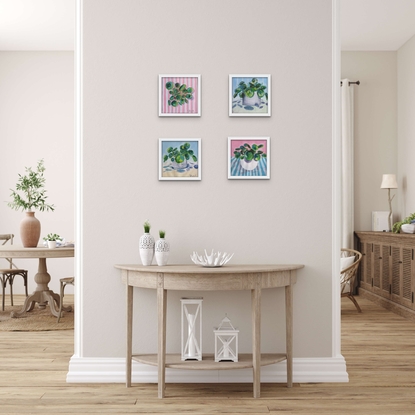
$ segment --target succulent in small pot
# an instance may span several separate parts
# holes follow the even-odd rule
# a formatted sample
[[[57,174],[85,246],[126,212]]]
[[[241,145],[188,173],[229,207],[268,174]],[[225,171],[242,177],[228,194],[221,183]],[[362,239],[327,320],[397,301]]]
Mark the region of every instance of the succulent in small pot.
[[[52,249],[56,248],[57,244],[57,241],[61,242],[62,240],[62,239],[58,234],[54,233],[50,233],[44,237],[43,240],[46,241],[47,241],[48,247]]]

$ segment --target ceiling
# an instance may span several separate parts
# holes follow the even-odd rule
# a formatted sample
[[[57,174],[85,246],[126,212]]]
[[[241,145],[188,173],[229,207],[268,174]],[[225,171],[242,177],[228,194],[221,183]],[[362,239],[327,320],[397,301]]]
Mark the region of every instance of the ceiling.
[[[74,50],[75,5],[75,0],[0,0],[0,50]],[[341,6],[341,38],[342,50],[357,51],[369,50],[374,51],[393,51],[398,49],[415,34],[415,0],[340,0]]]

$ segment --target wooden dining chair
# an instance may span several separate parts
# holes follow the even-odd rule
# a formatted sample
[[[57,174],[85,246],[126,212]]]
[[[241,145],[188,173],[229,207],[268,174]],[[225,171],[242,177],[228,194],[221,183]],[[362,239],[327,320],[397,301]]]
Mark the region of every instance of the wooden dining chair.
[[[13,307],[13,288],[14,278],[17,276],[21,276],[24,282],[25,292],[26,298],[28,295],[27,281],[28,279],[28,271],[23,269],[18,268],[14,263],[11,258],[6,258],[9,264],[9,268],[0,269],[0,281],[2,288],[2,311],[4,311],[5,305],[5,290],[8,282],[10,286],[10,294],[11,304]],[[2,240],[2,245],[5,245],[8,241],[12,246],[14,236],[13,234],[0,234],[0,243]]]
[[[343,248],[341,251],[341,270],[340,275],[341,293],[341,297],[348,297],[354,304],[358,312],[361,313],[362,311],[353,294],[357,273],[358,268],[361,260],[362,260],[362,254],[355,250]]]
[[[64,294],[64,290],[66,286],[66,285],[71,284],[69,285],[74,285],[74,277],[66,277],[60,279],[60,298],[59,311],[57,323],[58,321],[58,324],[60,320],[62,315],[63,300]]]

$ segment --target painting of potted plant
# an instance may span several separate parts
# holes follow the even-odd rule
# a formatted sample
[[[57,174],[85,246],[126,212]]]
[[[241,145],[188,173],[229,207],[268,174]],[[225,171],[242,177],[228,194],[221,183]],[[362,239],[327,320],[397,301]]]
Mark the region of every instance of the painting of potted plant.
[[[159,75],[159,116],[201,116],[201,94],[200,75]]]
[[[198,138],[180,139],[168,138],[161,138],[159,141],[159,180],[201,180],[201,140]]]
[[[270,179],[270,137],[228,137],[228,179]]]
[[[20,236],[24,247],[37,247],[39,241],[41,230],[41,225],[39,221],[35,216],[34,210],[45,211],[54,211],[54,205],[47,203],[47,197],[45,187],[45,179],[44,174],[45,168],[43,159],[38,161],[36,169],[29,167],[25,167],[26,174],[19,174],[17,183],[14,190],[10,188],[11,192],[12,201],[7,203],[12,209],[25,211],[26,213],[20,224]]]
[[[263,75],[229,75],[229,116],[271,116],[271,76],[262,74]]]

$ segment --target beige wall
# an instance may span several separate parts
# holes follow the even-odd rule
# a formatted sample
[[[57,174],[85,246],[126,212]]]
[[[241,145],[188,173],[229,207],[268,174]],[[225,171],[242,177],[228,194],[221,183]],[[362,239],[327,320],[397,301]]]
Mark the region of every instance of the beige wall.
[[[415,212],[415,165],[413,156],[415,152],[415,75],[414,71],[415,65],[415,37],[412,37],[406,44],[399,49],[397,56],[398,78],[398,173],[398,185],[400,188],[398,201],[400,205],[402,215],[402,219]]]
[[[360,86],[354,86],[355,108],[354,172],[355,190],[355,230],[371,230],[371,211],[388,211],[387,191],[380,189],[383,174],[390,173],[397,174],[397,63],[397,52],[341,52],[341,77],[353,80],[360,80]],[[393,203],[393,208],[396,218],[399,214],[398,200],[400,189],[391,192],[397,194]]]
[[[59,234],[69,240],[74,240],[74,75],[74,52],[0,52],[0,127],[1,157],[0,190],[0,233],[15,233],[15,244],[21,244],[19,232],[19,224],[24,214],[10,209],[5,202],[10,200],[10,188],[14,188],[19,174],[25,172],[24,167],[36,167],[38,159],[44,158],[47,195],[48,201],[56,206],[55,212],[39,212],[35,214],[41,222],[41,237],[51,232]],[[52,259],[48,261],[48,269],[53,278],[49,287],[59,292],[59,277],[73,275],[73,259]],[[35,287],[33,277],[37,271],[37,262],[33,260],[19,260],[16,264],[29,270],[29,291],[33,291]],[[23,284],[17,280],[13,287],[16,293],[23,293]],[[72,287],[68,287],[69,294]]]
[[[154,236],[159,228],[165,229],[171,245],[171,263],[190,263],[189,255],[192,251],[213,248],[235,252],[233,263],[303,263],[307,267],[298,274],[294,305],[295,357],[330,357],[332,353],[332,155],[332,28],[330,0],[201,1],[179,0],[139,1],[83,0],[83,59],[82,224],[82,303],[83,313],[81,357],[123,357],[125,352],[125,291],[114,263],[139,263],[138,241],[143,232],[142,223],[149,218]],[[158,141],[160,137],[201,137],[203,146],[203,179],[199,182],[159,182],[157,171]],[[198,118],[159,118],[157,107],[158,77],[160,73],[199,73],[202,77],[202,116]],[[233,73],[268,73],[272,75],[272,118],[228,118],[228,75]],[[271,181],[227,180],[227,136],[271,136]],[[240,330],[240,351],[250,351],[250,299],[248,293],[204,293],[204,350],[213,352],[213,329],[226,313]],[[154,291],[136,290],[135,317],[144,317],[138,325],[133,348],[148,352],[156,351],[156,308]],[[263,298],[264,321],[262,329],[263,351],[284,348],[283,293],[265,292]],[[184,293],[169,294],[167,351],[180,351],[180,298]],[[260,16],[258,23],[248,23],[253,15]]]

